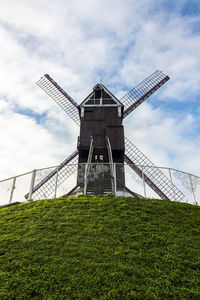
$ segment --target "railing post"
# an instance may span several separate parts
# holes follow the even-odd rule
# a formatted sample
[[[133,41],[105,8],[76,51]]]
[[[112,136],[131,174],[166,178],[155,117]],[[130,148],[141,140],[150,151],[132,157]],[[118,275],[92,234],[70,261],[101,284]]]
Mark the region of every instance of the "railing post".
[[[189,176],[191,186],[192,194],[193,192],[194,201],[195,205],[199,205],[198,204],[196,200],[194,189],[192,182],[192,179],[190,174],[188,174]]]
[[[168,168],[170,179],[173,193],[174,199],[175,202],[176,200],[174,188],[174,185],[172,179],[171,170],[172,169]]]
[[[58,178],[58,169],[57,167],[56,176],[55,189],[54,199],[55,197],[56,199],[57,192]]]
[[[112,194],[116,195],[115,194],[115,183],[114,168],[114,164],[113,163],[109,163],[109,165],[111,176],[111,180]]]
[[[146,194],[146,190],[145,183],[143,169],[144,171],[144,166],[142,166],[142,174],[143,186],[145,199],[147,197]]]
[[[85,163],[85,168],[84,181],[84,194],[86,197],[87,189],[87,173],[88,163]]]
[[[109,163],[110,167],[111,177],[112,193],[115,194],[115,183],[114,172],[114,168],[113,159],[111,146],[110,141],[107,135],[106,137],[106,141],[108,152]]]
[[[13,178],[13,179],[11,191],[9,200],[9,204],[10,204],[12,200],[15,187],[16,179],[16,177]]]
[[[30,186],[28,198],[27,200],[29,201],[33,200],[32,197],[32,193],[35,181],[36,171],[37,170],[33,170],[32,173],[31,181]]]
[[[88,174],[88,170],[91,166],[93,151],[93,138],[91,135],[90,146],[88,157],[87,163],[85,165],[85,169],[84,184],[84,195],[88,194],[87,193],[87,185],[88,179],[87,179],[89,172]]]
[[[114,195],[116,196],[117,189],[116,182],[116,163],[113,163],[113,170],[114,184]]]

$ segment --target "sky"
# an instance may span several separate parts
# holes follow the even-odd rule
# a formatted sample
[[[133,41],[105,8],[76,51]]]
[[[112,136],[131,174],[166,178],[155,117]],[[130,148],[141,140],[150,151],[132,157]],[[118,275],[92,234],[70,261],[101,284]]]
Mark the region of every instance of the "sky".
[[[126,93],[156,70],[161,70],[170,77],[169,81],[135,110],[124,120],[125,134],[154,164],[173,168],[200,175],[200,8],[199,0],[96,0],[76,0],[72,1],[60,0],[0,0],[0,162],[0,180],[39,168],[58,165],[76,149],[79,129],[73,121],[35,83],[47,72],[76,102],[81,103],[92,90],[93,86],[102,80],[103,84],[120,99]]]

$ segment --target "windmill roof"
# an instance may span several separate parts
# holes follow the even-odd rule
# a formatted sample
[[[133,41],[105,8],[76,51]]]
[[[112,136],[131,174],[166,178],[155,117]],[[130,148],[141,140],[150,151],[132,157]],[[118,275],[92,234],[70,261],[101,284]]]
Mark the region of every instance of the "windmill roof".
[[[116,103],[117,104],[121,106],[123,106],[123,104],[117,99],[115,95],[106,88],[102,83],[100,83],[96,84],[93,88],[93,91],[84,99],[80,105],[81,106],[85,104],[86,104],[86,103],[92,96],[94,92],[94,90],[98,88],[99,87],[105,91]]]

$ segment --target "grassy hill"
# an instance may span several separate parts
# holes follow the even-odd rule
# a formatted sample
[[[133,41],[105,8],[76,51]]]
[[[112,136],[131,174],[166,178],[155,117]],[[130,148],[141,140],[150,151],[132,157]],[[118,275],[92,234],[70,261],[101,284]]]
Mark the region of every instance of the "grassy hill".
[[[55,199],[27,203],[0,209],[0,299],[113,299],[200,299],[200,208],[187,204],[148,199],[144,200],[137,200],[130,198],[100,197],[82,197],[74,199]]]

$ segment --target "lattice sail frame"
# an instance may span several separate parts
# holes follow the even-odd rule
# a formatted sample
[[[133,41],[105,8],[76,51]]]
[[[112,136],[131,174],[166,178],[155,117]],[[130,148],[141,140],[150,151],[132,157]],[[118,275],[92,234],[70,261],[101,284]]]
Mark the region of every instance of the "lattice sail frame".
[[[150,96],[158,89],[167,81],[169,80],[169,77],[166,75],[161,71],[157,70],[152,74],[140,83],[134,88],[121,98],[120,101],[124,106],[124,110],[123,117],[125,117],[129,114],[138,106],[143,102]]]
[[[77,125],[80,125],[80,119],[78,109],[78,105],[62,88],[47,74],[45,74],[36,84],[41,88],[58,104],[72,119]]]
[[[137,147],[132,144],[129,139],[125,137],[125,154],[124,159],[131,167],[140,177],[144,176],[145,182],[162,198],[160,199],[170,200],[174,199],[176,201],[183,201],[185,195],[166,177],[164,173],[149,160]]]
[[[57,188],[66,180],[73,174],[74,174],[77,169],[78,161],[78,152],[77,150],[74,152],[57,167],[44,178],[33,188],[32,193],[32,199],[34,200],[45,199],[54,193],[56,188]],[[26,200],[28,198],[28,194],[26,194],[25,196]]]

